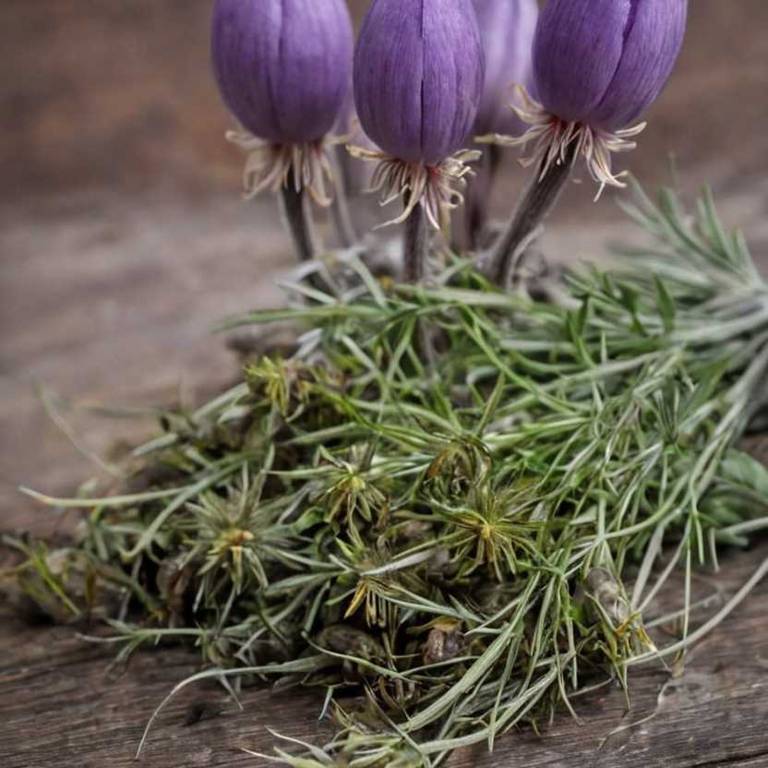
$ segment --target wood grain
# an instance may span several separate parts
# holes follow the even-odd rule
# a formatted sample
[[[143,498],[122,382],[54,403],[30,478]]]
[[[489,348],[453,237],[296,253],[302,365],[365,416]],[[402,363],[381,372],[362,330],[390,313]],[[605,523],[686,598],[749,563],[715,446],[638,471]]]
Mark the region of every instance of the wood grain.
[[[754,768],[768,765],[768,641],[765,618],[768,613],[768,583],[763,583],[733,616],[690,654],[684,675],[674,681],[657,664],[632,674],[632,709],[627,714],[622,692],[607,688],[577,703],[578,723],[564,713],[540,737],[524,728],[501,739],[491,756],[482,748],[456,754],[450,768],[571,768],[588,765],[597,768],[699,768],[724,765]],[[65,766],[129,768],[147,718],[172,687],[197,669],[196,655],[172,647],[137,654],[125,669],[109,672],[110,653],[78,640],[72,629],[30,627],[7,613],[0,616],[0,689],[2,696],[0,751],[4,768]],[[290,736],[322,741],[323,731],[316,721],[321,705],[321,694],[246,689],[242,696],[242,712],[217,686],[201,684],[187,688],[163,711],[148,741],[141,764],[153,768],[175,765],[218,768],[261,764],[240,751],[240,747],[267,752],[273,743],[268,727]],[[750,551],[725,558],[719,580],[727,595],[733,593],[768,554],[768,542]],[[604,740],[614,730],[633,723],[638,724]],[[706,592],[711,586],[703,576],[698,586]]]

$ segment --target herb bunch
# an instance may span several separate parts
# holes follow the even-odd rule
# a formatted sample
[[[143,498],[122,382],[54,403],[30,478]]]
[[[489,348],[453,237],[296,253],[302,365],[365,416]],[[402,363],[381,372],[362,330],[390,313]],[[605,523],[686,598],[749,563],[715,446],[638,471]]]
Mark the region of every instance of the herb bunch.
[[[755,269],[742,236],[724,232],[707,193],[691,217],[669,190],[654,204],[639,191],[628,212],[653,240],[628,250],[610,271],[592,266],[568,273],[544,301],[499,291],[465,259],[445,253],[445,268],[430,287],[375,279],[356,251],[347,252],[327,293],[313,279],[288,286],[296,305],[237,318],[228,328],[289,321],[301,331],[294,355],[265,355],[246,365],[242,383],[197,410],[164,416],[162,435],[135,451],[136,466],[117,494],[98,498],[53,499],[32,493],[46,503],[85,510],[80,541],[56,553],[16,540],[29,557],[15,572],[29,595],[73,615],[103,614],[123,659],[142,645],[179,640],[199,647],[206,670],[177,686],[213,677],[226,685],[267,678],[320,688],[341,727],[325,750],[309,747],[300,758],[278,749],[274,759],[295,766],[435,766],[457,748],[494,740],[522,722],[537,724],[607,674],[626,688],[632,665],[678,656],[725,617],[768,570],[765,562],[733,600],[694,627],[691,582],[694,567],[717,564],[721,546],[747,546],[753,533],[768,526],[768,471],[734,447],[768,396],[768,285]],[[658,648],[647,625],[658,590],[671,578],[680,579],[679,638]]]

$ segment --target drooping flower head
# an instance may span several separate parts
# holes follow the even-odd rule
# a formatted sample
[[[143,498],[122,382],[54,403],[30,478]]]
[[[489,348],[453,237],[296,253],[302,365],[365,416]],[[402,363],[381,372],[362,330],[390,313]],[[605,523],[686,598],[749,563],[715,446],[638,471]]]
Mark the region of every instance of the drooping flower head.
[[[354,89],[357,112],[365,133],[384,151],[377,159],[385,160],[377,175],[382,187],[393,185],[398,195],[403,188],[407,191],[410,210],[423,198],[431,221],[436,225],[438,204],[449,205],[457,203],[456,192],[450,189],[451,180],[461,179],[469,171],[464,165],[467,155],[452,156],[466,144],[474,123],[482,92],[484,73],[484,59],[476,15],[471,0],[373,0],[363,25],[355,53]]]
[[[256,152],[247,169],[252,193],[282,184],[293,169],[297,184],[302,176],[305,182],[318,182],[316,163],[320,157],[320,143],[333,127],[344,104],[351,75],[353,35],[349,13],[345,0],[215,0],[212,28],[212,55],[214,71],[223,99],[244,130],[229,137],[249,150]]]
[[[543,11],[534,44],[534,67],[539,100],[548,111],[562,120],[579,122],[608,131],[615,131],[632,125],[658,96],[669,78],[681,48],[686,24],[687,0],[551,0]]]
[[[536,0],[474,0],[486,61],[484,90],[477,117],[474,132],[478,134],[497,133],[516,135],[524,133],[527,128],[510,106],[514,98],[514,85],[521,85],[534,95],[532,50],[539,12]]]
[[[636,145],[630,140],[642,131],[644,124],[632,125],[660,94],[670,75],[682,46],[687,16],[687,0],[548,0],[539,20],[534,42],[534,80],[538,104],[529,97],[519,115],[533,126],[526,140],[537,139],[551,162],[561,162],[570,154],[583,155],[594,178],[602,184],[621,186],[620,178],[611,172],[610,152],[630,150]]]

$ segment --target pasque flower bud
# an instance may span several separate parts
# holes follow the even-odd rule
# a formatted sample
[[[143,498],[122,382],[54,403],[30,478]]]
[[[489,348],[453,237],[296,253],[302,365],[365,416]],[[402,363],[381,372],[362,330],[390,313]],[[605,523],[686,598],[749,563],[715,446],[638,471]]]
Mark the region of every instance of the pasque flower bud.
[[[483,81],[483,58],[476,16],[470,0],[374,0],[363,25],[355,54],[354,86],[357,111],[364,130],[375,143],[391,155],[405,161],[435,165],[462,147],[470,134],[481,96]]]
[[[405,221],[420,204],[433,227],[438,228],[441,210],[458,206],[464,200],[454,185],[463,185],[470,170],[466,163],[477,158],[477,152],[458,152],[471,134],[482,92],[484,73],[484,60],[476,14],[471,0],[373,0],[364,22],[355,52],[354,91],[358,116],[367,135],[383,151],[379,153],[358,149],[354,154],[380,162],[373,179],[374,188],[381,190],[384,202],[405,195],[405,211],[395,222]]]
[[[534,61],[537,96],[543,107],[563,121],[583,123],[597,129],[615,131],[631,125],[656,99],[669,78],[682,45],[687,15],[687,0],[550,0],[541,15],[534,46]]]
[[[524,106],[516,111],[532,128],[521,139],[500,137],[500,143],[519,144],[534,140],[545,158],[543,173],[554,163],[572,162],[582,154],[592,177],[602,185],[624,186],[611,169],[611,153],[632,150],[636,146],[632,139],[644,130],[645,124],[632,125],[659,95],[671,73],[682,45],[687,15],[687,0],[549,0],[539,18],[533,49],[535,99],[523,92]]]
[[[534,41],[534,85],[538,102],[522,89],[524,105],[515,111],[531,128],[521,137],[494,136],[495,142],[514,146],[534,141],[539,161],[538,175],[493,251],[490,263],[494,279],[502,285],[507,284],[518,253],[524,252],[524,245],[554,205],[574,163],[582,156],[590,173],[602,189],[607,185],[623,187],[622,176],[612,171],[612,154],[636,148],[633,139],[643,131],[645,124],[632,125],[659,95],[670,75],[682,46],[687,16],[687,0],[548,0],[539,20]]]
[[[513,101],[515,85],[523,85],[530,93],[534,94],[532,50],[539,12],[536,0],[474,0],[486,62],[484,88],[474,130],[475,134],[498,133],[516,135],[525,132],[527,127],[514,112],[510,106]]]
[[[303,143],[320,140],[333,126],[345,101],[352,62],[353,34],[348,10],[344,0],[216,0],[213,19],[212,50],[214,70],[224,101],[241,124],[256,137],[277,143]]]
[[[297,188],[304,185],[319,198],[325,199],[321,181],[325,170],[319,144],[334,125],[344,104],[351,76],[353,41],[352,25],[345,0],[215,0],[212,28],[212,55],[214,71],[223,99],[245,131],[230,134],[230,139],[253,154],[246,169],[246,183],[253,194],[266,187],[276,188],[288,182],[291,171]]]

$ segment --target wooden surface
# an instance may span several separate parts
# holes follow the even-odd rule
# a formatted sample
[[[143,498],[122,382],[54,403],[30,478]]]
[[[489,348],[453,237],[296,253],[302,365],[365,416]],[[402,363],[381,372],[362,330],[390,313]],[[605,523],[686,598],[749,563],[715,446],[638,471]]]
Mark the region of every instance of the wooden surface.
[[[19,483],[57,494],[69,493],[95,470],[44,412],[34,388],[42,384],[60,396],[59,409],[84,449],[106,456],[152,429],[148,419],[105,420],[88,410],[95,405],[139,406],[196,400],[234,377],[237,364],[209,329],[225,315],[279,300],[274,281],[292,259],[270,200],[247,205],[238,200],[239,157],[220,140],[228,122],[211,85],[205,48],[209,0],[4,0],[0,5],[0,112],[2,119],[0,210],[0,531],[31,529],[44,536],[72,526],[75,518],[35,507],[17,494]],[[669,677],[656,668],[633,673],[633,709],[627,717],[619,691],[603,691],[580,703],[581,724],[564,715],[539,739],[526,730],[503,739],[492,759],[478,751],[457,756],[453,766],[549,768],[768,767],[768,585],[764,583],[734,615],[691,655],[685,676],[659,693]],[[706,181],[713,184],[727,224],[743,226],[763,269],[768,272],[768,45],[766,0],[696,0],[692,4],[689,38],[675,78],[655,110],[631,165],[649,185],[668,178],[668,153],[674,150],[683,187],[689,190]],[[76,639],[72,628],[30,627],[0,604],[0,768],[129,766],[147,717],[175,683],[197,669],[195,655],[170,648],[138,655],[120,675],[108,674],[109,653]],[[259,765],[238,748],[268,749],[268,726],[295,737],[315,734],[319,703],[314,696],[247,691],[241,713],[213,686],[189,689],[164,713],[150,738],[143,765],[162,767]],[[606,241],[627,236],[610,195],[593,207],[584,191],[571,188],[543,247],[571,258],[600,256]],[[766,542],[747,553],[722,558],[724,588],[734,591],[768,552]],[[509,171],[497,196],[497,211],[507,210],[521,179]],[[612,729],[655,713],[655,718],[600,743]]]
[[[752,768],[768,766],[768,640],[765,627],[768,609],[768,582],[764,582],[724,625],[690,654],[684,676],[674,680],[656,666],[632,674],[632,711],[626,714],[622,693],[611,688],[587,696],[577,704],[580,723],[565,713],[540,737],[525,729],[502,738],[492,756],[480,748],[455,755],[450,768],[581,768],[699,768],[721,766]],[[175,683],[196,670],[194,654],[166,648],[138,654],[123,671],[108,673],[109,653],[77,640],[72,629],[29,627],[7,613],[0,613],[0,689],[2,696],[0,727],[0,764],[5,768],[39,768],[54,766],[129,768],[147,718]],[[273,742],[266,728],[273,728],[288,736],[319,739],[317,719],[322,698],[308,693],[275,693],[262,689],[244,691],[241,711],[214,685],[197,685],[183,691],[161,715],[148,741],[141,765],[156,768],[259,766],[261,762],[242,753],[240,747],[267,752]],[[750,553],[727,557],[718,582],[728,595],[748,578],[756,563],[768,556],[768,545],[763,544]],[[712,575],[699,577],[697,586],[706,593],[712,591]],[[602,742],[613,730],[636,722],[636,726],[619,732]]]

